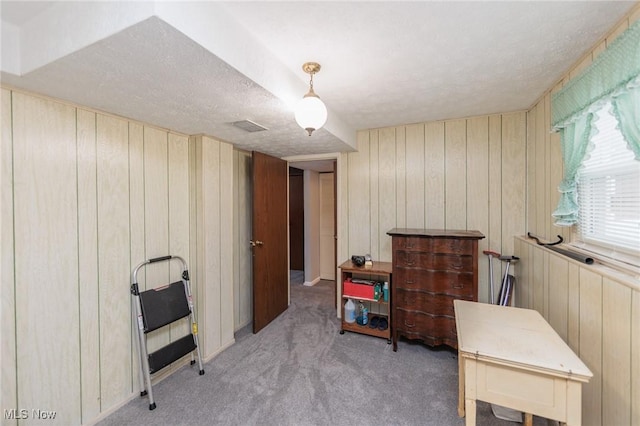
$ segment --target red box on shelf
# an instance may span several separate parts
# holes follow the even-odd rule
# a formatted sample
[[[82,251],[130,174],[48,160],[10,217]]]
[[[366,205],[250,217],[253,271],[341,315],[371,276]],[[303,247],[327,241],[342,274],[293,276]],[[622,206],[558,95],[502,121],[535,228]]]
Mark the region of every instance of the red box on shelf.
[[[358,299],[356,298],[374,299],[374,285],[365,284],[361,283],[353,283],[350,278],[343,282],[343,295],[347,296]]]

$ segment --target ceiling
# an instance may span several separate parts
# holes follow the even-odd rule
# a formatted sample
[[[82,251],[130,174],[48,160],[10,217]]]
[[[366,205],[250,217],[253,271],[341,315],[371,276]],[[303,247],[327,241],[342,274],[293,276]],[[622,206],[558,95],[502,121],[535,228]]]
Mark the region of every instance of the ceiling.
[[[527,109],[620,20],[638,2],[588,1],[436,2],[424,1],[328,2],[324,1],[194,2],[22,2],[2,1],[0,10],[2,37],[1,81],[5,85],[39,93],[187,134],[206,134],[232,143],[239,148],[285,157],[355,150],[356,130]],[[295,122],[292,109],[308,88],[308,76],[300,67],[305,61],[318,61],[323,67],[314,78],[314,89],[330,109],[327,124],[310,137]],[[231,124],[247,118],[269,129],[251,134]]]

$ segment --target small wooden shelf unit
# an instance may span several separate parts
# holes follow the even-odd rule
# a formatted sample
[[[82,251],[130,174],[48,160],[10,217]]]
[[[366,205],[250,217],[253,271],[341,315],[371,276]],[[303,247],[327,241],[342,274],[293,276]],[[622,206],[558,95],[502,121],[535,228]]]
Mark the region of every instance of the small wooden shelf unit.
[[[354,332],[387,339],[387,343],[391,344],[391,292],[392,284],[391,280],[392,272],[392,263],[374,261],[372,266],[365,266],[359,267],[353,264],[351,260],[349,260],[340,265],[341,273],[341,282],[340,280],[342,298],[341,309],[341,327],[340,334],[344,334],[344,331]],[[375,280],[389,283],[389,302],[384,302],[382,295],[379,300],[347,295],[344,294],[344,283],[349,278],[359,278]],[[374,315],[386,319],[388,326],[384,331],[377,328],[372,328],[368,325],[360,325],[356,323],[349,323],[345,322],[345,310],[344,305],[348,299],[352,299],[356,304],[360,301],[368,303],[371,308],[377,307],[376,312],[369,311],[369,322]]]

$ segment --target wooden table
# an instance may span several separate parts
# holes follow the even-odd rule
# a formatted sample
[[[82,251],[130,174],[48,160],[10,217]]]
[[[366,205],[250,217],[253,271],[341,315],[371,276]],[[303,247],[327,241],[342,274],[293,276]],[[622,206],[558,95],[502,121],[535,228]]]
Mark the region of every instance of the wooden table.
[[[532,414],[572,425],[581,425],[581,386],[593,376],[591,372],[558,335],[537,311],[533,310],[485,304],[460,300],[454,300],[454,306],[458,339],[459,367],[459,397],[458,412],[460,417],[466,416],[466,426],[476,425],[476,399],[525,412],[525,425],[532,425]]]

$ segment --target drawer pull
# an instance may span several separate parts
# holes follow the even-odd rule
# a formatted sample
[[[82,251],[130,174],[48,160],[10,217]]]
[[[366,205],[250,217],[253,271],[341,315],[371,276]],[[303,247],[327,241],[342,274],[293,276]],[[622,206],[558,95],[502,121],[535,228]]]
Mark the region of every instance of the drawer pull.
[[[415,323],[409,323],[406,319],[404,322],[404,325],[410,328],[411,328],[415,327]]]
[[[452,266],[451,264],[451,269],[458,270],[462,270],[464,269],[464,265],[460,264],[453,264]]]
[[[456,285],[452,285],[452,288],[455,289],[462,289],[464,288],[464,284],[458,284]]]

